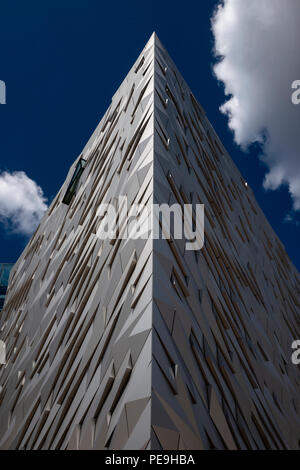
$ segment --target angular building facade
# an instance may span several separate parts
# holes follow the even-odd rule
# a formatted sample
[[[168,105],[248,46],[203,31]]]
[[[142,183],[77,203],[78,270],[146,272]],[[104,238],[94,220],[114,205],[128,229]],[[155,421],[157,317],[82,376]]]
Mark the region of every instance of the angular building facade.
[[[298,449],[300,436],[300,371],[291,361],[291,344],[299,335],[299,276],[258,205],[249,186],[244,181],[195,98],[157,37],[154,33],[113,99],[110,106],[84,149],[70,169],[67,179],[11,273],[7,300],[0,318],[0,339],[6,343],[6,366],[0,366],[0,449]],[[205,204],[205,242],[201,251],[186,250],[186,239],[153,239],[151,228],[147,239],[121,238],[121,231],[128,215],[120,215],[120,231],[115,239],[102,239],[98,235],[108,216],[100,209],[105,203],[115,204],[119,196],[126,196],[130,208],[135,202],[152,209],[153,204]]]

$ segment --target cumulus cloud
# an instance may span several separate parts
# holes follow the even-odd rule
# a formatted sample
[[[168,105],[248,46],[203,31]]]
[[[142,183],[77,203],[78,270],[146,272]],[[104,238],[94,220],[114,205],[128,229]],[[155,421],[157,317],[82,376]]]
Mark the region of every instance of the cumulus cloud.
[[[224,83],[225,93],[229,98],[219,109],[229,117],[229,127],[233,130],[236,143],[244,149],[255,142],[259,142],[263,149],[261,157],[269,168],[264,181],[264,188],[275,190],[282,184],[286,184],[292,197],[294,210],[300,210],[300,105],[292,104],[292,94],[296,92],[291,88],[295,80],[300,80],[300,0],[223,0],[218,6],[212,18],[212,27],[215,43],[215,56],[219,59],[213,68],[217,78]]]
[[[47,208],[46,200],[40,187],[22,171],[10,173],[6,172],[0,173],[0,221],[13,232],[25,235],[31,235],[36,228],[42,216]]]

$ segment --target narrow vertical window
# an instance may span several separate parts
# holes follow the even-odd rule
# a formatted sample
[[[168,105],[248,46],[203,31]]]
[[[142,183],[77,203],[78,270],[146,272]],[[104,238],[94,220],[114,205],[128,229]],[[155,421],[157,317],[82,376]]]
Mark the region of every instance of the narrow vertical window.
[[[69,185],[67,189],[66,193],[62,202],[65,204],[69,205],[76,191],[79,180],[81,176],[86,165],[86,161],[82,157],[77,164],[76,168]]]

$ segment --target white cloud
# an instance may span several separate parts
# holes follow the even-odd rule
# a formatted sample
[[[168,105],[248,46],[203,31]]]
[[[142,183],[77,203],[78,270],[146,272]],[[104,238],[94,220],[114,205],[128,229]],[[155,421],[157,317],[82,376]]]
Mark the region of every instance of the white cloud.
[[[21,171],[12,173],[6,172],[0,173],[0,221],[6,225],[12,231],[25,235],[31,235],[36,228],[42,216],[47,208],[46,200],[40,187],[23,172]]]
[[[254,142],[260,142],[264,148],[262,158],[269,168],[263,185],[267,189],[276,189],[282,184],[287,184],[292,197],[295,210],[300,210],[300,106],[292,104],[292,83],[296,80],[300,80],[300,0],[223,0],[219,5],[212,19],[212,28],[215,40],[215,54],[220,59],[214,68],[217,78],[225,84],[225,95],[229,95],[229,100],[222,105],[221,111],[229,116],[229,127],[233,130],[236,143],[245,148]]]

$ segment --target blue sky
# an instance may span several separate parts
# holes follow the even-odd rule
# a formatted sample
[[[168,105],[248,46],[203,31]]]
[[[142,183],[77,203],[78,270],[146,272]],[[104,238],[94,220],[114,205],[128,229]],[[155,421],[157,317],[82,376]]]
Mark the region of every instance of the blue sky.
[[[263,180],[268,168],[258,157],[262,148],[256,143],[245,153],[235,144],[233,134],[228,128],[228,118],[218,110],[225,100],[224,88],[215,78],[212,71],[214,60],[212,52],[213,42],[210,20],[217,1],[173,0],[141,2],[134,0],[107,2],[88,0],[54,0],[41,2],[30,1],[26,2],[12,1],[1,6],[0,29],[1,56],[0,69],[0,79],[6,82],[8,104],[0,106],[0,171],[23,171],[43,189],[45,195],[50,203],[62,184],[70,166],[80,152],[107,108],[113,95],[154,30],[163,43],[195,95],[206,111],[209,119],[246,180],[252,188],[259,204],[283,243],[294,264],[300,269],[299,236],[299,213],[293,213],[292,223],[284,223],[285,216],[291,213],[293,203],[286,185],[274,191],[266,191],[263,187]],[[0,224],[0,262],[13,262],[17,260],[29,238],[11,232],[4,224]]]

